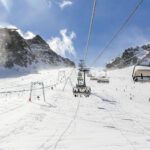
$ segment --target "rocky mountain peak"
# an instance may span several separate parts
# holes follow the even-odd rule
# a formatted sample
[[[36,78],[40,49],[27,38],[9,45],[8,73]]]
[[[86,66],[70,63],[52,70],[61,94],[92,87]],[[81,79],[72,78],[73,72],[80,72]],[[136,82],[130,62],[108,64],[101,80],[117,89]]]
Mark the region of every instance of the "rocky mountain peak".
[[[47,44],[42,38],[40,35],[36,35],[33,39],[29,39],[28,42],[32,42],[32,44],[43,44],[47,45]]]
[[[150,44],[147,45],[139,46],[138,46],[134,48],[132,47],[125,50],[124,51],[122,55],[117,57],[111,61],[112,62],[107,63],[106,68],[109,69],[122,68],[134,65],[138,63],[140,65],[150,65]]]
[[[37,35],[32,39],[27,40],[22,37],[17,31],[16,29],[11,29],[4,28],[0,29],[0,66],[5,66],[3,67],[11,68],[17,65],[17,66],[22,67],[34,66],[34,67],[38,68],[39,64],[41,66],[75,66],[74,62],[73,62],[66,58],[64,58],[58,55],[52,50],[50,48],[48,44],[44,41],[40,35]]]

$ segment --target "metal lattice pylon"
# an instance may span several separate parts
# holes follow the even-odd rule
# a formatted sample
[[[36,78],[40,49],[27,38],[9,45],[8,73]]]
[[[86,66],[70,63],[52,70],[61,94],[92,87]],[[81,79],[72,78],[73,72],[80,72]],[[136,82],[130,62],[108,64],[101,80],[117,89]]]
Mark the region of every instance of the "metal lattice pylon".
[[[45,93],[44,84],[43,82],[31,82],[30,91],[30,96],[29,101],[31,101],[32,96],[32,92],[34,89],[32,88],[36,85],[41,85],[42,86],[41,89],[43,91],[43,95],[44,103],[46,101],[45,97]]]
[[[58,81],[60,81],[64,78],[66,81],[66,72],[64,71],[59,71],[58,74]]]
[[[63,91],[64,91],[66,86],[68,82],[68,80],[73,88],[73,85],[70,77],[71,77],[73,73],[75,70],[74,68],[68,78],[65,79],[64,88],[63,86]]]

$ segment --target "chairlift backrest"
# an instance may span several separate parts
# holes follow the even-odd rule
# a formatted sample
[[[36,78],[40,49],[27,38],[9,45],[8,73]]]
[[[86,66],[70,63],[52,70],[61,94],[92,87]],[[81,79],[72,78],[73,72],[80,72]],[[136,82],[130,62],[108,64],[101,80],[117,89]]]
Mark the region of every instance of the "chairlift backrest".
[[[132,77],[140,77],[141,76],[146,77],[150,77],[150,67],[148,66],[134,66],[133,73],[132,72]]]

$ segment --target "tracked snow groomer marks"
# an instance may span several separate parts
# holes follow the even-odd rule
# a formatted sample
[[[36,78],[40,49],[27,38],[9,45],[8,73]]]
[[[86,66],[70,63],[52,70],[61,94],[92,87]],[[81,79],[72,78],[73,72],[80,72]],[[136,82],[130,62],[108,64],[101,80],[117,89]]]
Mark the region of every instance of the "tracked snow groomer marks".
[[[80,60],[79,66],[79,70],[77,78],[77,83],[75,87],[73,87],[73,93],[75,97],[82,96],[82,95],[86,97],[89,97],[91,93],[91,88],[87,86],[86,85],[86,75],[89,71],[89,69],[85,67],[84,61],[82,60]]]

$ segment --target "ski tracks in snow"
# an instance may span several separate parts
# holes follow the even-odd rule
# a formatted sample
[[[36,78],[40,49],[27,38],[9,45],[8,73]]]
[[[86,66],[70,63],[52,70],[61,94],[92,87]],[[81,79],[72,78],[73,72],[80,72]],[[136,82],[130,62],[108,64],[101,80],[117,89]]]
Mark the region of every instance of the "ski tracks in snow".
[[[131,104],[131,100],[127,101],[126,102],[126,107],[128,107],[130,105],[131,108],[131,105],[133,106],[132,110],[128,112],[122,107],[122,104],[120,99],[118,100],[112,96],[107,93],[109,92],[105,92],[109,89],[106,89],[106,91],[101,89],[100,91],[103,91],[103,93],[100,92],[92,94],[95,96],[100,99],[103,104],[104,102],[104,106],[103,106],[105,109],[109,114],[112,119],[113,123],[116,128],[126,140],[127,142],[131,147],[131,149],[135,150],[139,149],[140,146],[145,147],[144,143],[143,145],[142,142],[143,140],[145,137],[145,143],[146,141],[150,135],[149,130],[145,130],[147,129],[142,125],[142,121],[143,120],[139,119],[139,115],[136,114],[137,111],[134,112],[133,110],[136,110],[135,104],[132,104]],[[139,138],[141,137],[142,139],[142,141],[140,139],[139,141],[138,136]],[[104,96],[101,96],[102,94]],[[111,100],[111,101],[109,100],[110,98]],[[101,95],[99,94],[101,93]],[[125,106],[124,104],[123,106]]]

